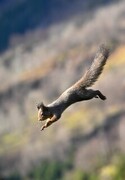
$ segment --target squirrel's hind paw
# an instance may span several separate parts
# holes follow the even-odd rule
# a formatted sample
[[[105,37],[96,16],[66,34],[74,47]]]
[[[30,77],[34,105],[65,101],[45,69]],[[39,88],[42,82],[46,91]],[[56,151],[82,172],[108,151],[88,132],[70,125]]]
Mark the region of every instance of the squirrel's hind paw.
[[[107,99],[106,96],[102,95],[104,96],[101,96],[101,98],[102,100],[106,100]]]

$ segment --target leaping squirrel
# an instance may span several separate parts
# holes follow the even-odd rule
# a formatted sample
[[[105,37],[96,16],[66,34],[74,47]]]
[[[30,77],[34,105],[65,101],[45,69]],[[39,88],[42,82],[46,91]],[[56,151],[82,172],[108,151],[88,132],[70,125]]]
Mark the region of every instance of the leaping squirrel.
[[[66,108],[67,108],[72,104],[80,101],[89,100],[93,98],[101,98],[99,99],[104,100],[107,98],[98,90],[88,89],[88,87],[92,86],[97,80],[99,76],[102,72],[104,65],[105,65],[109,55],[109,50],[103,45],[101,45],[97,53],[91,66],[83,76],[81,79],[76,82],[76,83],[61,94],[58,99],[57,99],[53,102],[50,104],[46,106],[42,103],[44,102],[38,104],[37,106],[38,110],[38,119],[39,121],[43,121],[46,120],[46,122],[41,128],[41,130],[43,130],[59,119]]]

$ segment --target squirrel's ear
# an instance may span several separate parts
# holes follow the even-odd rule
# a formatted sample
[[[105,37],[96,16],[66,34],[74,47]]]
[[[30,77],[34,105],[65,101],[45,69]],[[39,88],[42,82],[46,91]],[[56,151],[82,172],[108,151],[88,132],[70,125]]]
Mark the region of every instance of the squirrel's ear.
[[[38,104],[37,107],[38,111],[41,107],[42,111],[48,110],[48,108],[42,103],[44,102],[42,102]]]
[[[44,104],[42,103],[44,102],[42,102],[38,104],[37,107],[38,111],[41,107],[43,109]]]

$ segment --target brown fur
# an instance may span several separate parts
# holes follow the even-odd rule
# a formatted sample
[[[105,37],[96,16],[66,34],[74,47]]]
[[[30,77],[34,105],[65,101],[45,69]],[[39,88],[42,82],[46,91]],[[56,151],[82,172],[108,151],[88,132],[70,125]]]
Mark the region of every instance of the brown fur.
[[[78,81],[75,84],[65,91],[64,92],[57,100],[46,106],[42,103],[41,103],[37,106],[38,110],[38,120],[41,121],[47,120],[45,124],[46,125],[43,125],[41,129],[42,131],[45,127],[46,128],[59,119],[66,108],[67,108],[72,104],[80,101],[89,100],[93,98],[99,98],[103,100],[107,99],[106,98],[99,90],[88,89],[86,88],[92,86],[102,72],[104,66],[106,62],[109,55],[109,52],[107,48],[103,45],[99,47],[99,49],[91,66],[82,78]]]

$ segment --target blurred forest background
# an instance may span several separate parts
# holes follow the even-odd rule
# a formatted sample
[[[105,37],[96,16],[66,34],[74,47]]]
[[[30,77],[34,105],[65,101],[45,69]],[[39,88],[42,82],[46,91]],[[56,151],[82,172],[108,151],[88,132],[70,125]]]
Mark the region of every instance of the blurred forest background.
[[[35,179],[40,180],[119,180],[125,180],[125,1],[121,0],[49,0],[1,0],[0,3],[0,102],[0,179],[5,180]],[[93,87],[103,92],[108,97],[105,102],[97,99],[85,102],[75,104],[67,109],[60,120],[49,128],[42,132],[40,131],[41,123],[37,121],[37,112],[36,105],[40,102],[50,103],[54,100],[67,88],[80,78],[92,61],[98,48],[101,43],[106,43],[111,47],[112,51],[111,55],[99,80]]]

